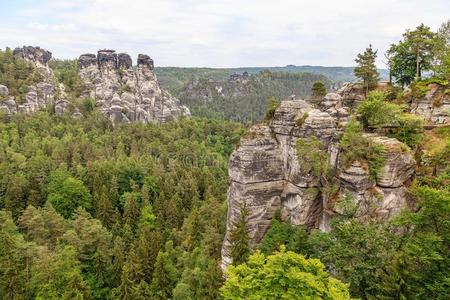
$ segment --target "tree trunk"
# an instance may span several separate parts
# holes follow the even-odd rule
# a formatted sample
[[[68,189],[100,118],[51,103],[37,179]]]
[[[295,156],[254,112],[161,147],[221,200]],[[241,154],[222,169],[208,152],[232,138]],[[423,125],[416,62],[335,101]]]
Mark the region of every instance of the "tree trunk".
[[[419,61],[419,54],[417,51],[416,58],[416,78],[419,79],[420,77]]]

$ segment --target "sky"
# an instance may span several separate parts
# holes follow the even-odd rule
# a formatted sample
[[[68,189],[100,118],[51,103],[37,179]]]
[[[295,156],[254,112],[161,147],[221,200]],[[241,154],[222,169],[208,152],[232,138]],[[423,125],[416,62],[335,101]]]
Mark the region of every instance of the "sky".
[[[450,0],[333,0],[220,0],[24,0],[0,0],[0,48],[28,45],[39,46],[52,52],[55,58],[75,58],[84,53],[95,53],[99,49],[112,49],[130,54],[135,62],[138,52],[150,55],[158,66],[203,67],[232,67],[301,65],[352,66],[356,55],[370,44],[378,51],[377,65],[384,68],[383,55],[390,44],[399,41],[404,31],[423,23],[436,30],[442,22],[450,19]]]

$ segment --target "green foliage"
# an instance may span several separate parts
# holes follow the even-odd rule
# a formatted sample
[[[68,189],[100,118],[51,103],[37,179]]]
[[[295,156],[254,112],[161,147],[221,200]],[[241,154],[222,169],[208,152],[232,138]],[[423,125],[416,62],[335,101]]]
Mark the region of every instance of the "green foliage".
[[[304,227],[299,226],[297,227],[292,225],[288,222],[282,222],[278,217],[274,217],[270,228],[265,235],[258,247],[258,248],[263,254],[268,255],[273,253],[279,250],[281,245],[285,246],[286,250],[304,254],[305,255],[311,252],[310,246],[308,243],[308,234]]]
[[[41,112],[25,117],[19,114],[0,123],[0,208],[8,211],[8,218],[16,221],[20,230],[8,229],[7,241],[0,244],[0,290],[5,286],[11,287],[4,293],[13,293],[19,298],[35,299],[38,293],[47,299],[67,297],[97,299],[151,299],[153,293],[157,293],[152,283],[156,268],[166,268],[165,258],[157,264],[158,253],[167,253],[178,274],[163,292],[173,294],[177,287],[177,295],[186,290],[195,299],[217,299],[219,287],[224,279],[218,266],[226,221],[226,189],[228,182],[228,159],[243,131],[241,125],[229,122],[190,118],[158,125],[148,124],[127,124],[113,128],[108,120],[95,110],[84,118],[76,120],[66,116],[60,117]],[[173,251],[162,247],[169,240],[173,241]],[[4,227],[0,221],[0,238]],[[60,278],[52,276],[49,267]],[[0,298],[10,299],[1,293]]]
[[[448,20],[442,24],[437,31],[433,42],[433,49],[432,51],[434,55],[433,69],[436,75],[450,80],[450,20]]]
[[[67,60],[53,59],[49,61],[49,67],[53,69],[55,76],[59,83],[63,83],[65,88],[65,92],[74,97],[78,97],[82,94],[83,90],[83,83],[81,79],[78,74],[78,60]]]
[[[250,254],[249,242],[250,238],[247,227],[247,219],[250,212],[246,205],[245,201],[241,206],[239,216],[237,220],[233,224],[233,228],[230,233],[231,251],[231,256],[234,266],[245,262]]]
[[[4,50],[0,50],[0,84],[7,86],[9,90],[9,95],[14,96],[17,102],[20,104],[25,100],[25,96],[30,86],[42,80],[42,77],[32,64],[21,58],[15,58],[11,49],[7,48]]]
[[[323,143],[315,136],[312,135],[306,138],[299,138],[296,143],[296,155],[302,170],[307,174],[311,173],[315,176],[319,177],[327,173],[329,166],[328,159],[329,161],[329,155],[324,147]]]
[[[399,141],[404,143],[413,149],[422,141],[423,135],[423,131],[424,119],[420,116],[409,114],[401,114],[396,120],[397,125],[398,127],[396,131],[392,136],[399,140]]]
[[[364,299],[369,299],[378,295],[378,284],[384,271],[393,255],[398,243],[394,235],[389,232],[388,228],[374,223],[369,223],[365,224],[351,218],[334,225],[332,231],[328,234],[315,232],[310,242],[314,245],[317,257],[333,270],[335,270],[339,278],[350,283],[350,290],[354,296],[361,297]]]
[[[357,109],[357,113],[360,114],[360,118],[364,127],[373,126],[391,125],[395,121],[397,117],[402,111],[402,107],[396,104],[392,103],[386,101],[386,93],[378,91],[373,91],[368,94],[366,99],[359,105]]]
[[[347,285],[336,279],[331,277],[325,270],[324,266],[318,259],[307,259],[303,256],[290,251],[285,251],[283,246],[281,251],[267,257],[258,251],[251,255],[247,263],[236,266],[230,266],[227,274],[228,278],[221,290],[222,295],[224,299],[350,299],[350,297]]]
[[[314,99],[319,99],[325,96],[327,92],[326,88],[323,82],[321,81],[317,81],[316,83],[315,81],[311,89],[311,98]]]
[[[435,34],[431,32],[430,27],[426,26],[422,23],[413,30],[408,30],[403,34],[405,43],[409,46],[411,51],[415,55],[416,74],[416,78],[421,78],[423,70],[430,70],[433,57],[433,46]]]
[[[251,75],[244,81],[237,82],[226,79],[216,80],[209,77],[194,78],[191,82],[187,83],[178,96],[181,102],[189,107],[193,115],[203,117],[236,121],[246,124],[259,122],[263,120],[266,112],[270,109],[270,99],[272,98],[284,100],[290,98],[294,93],[297,97],[306,98],[309,96],[313,83],[317,81],[321,81],[328,85],[331,85],[331,81],[323,76],[317,74],[305,73],[286,73],[265,71],[258,74]]]
[[[280,104],[280,101],[273,97],[272,97],[268,99],[268,101],[267,110],[264,117],[264,121],[267,123],[271,121],[273,118],[276,110]]]
[[[376,67],[375,62],[377,55],[377,51],[372,50],[372,45],[369,46],[364,52],[357,55],[355,61],[358,65],[355,67],[354,72],[355,76],[362,79],[364,87],[366,88],[366,93],[377,85],[379,78],[379,74]]]
[[[358,161],[363,163],[367,163],[370,176],[373,181],[384,164],[383,147],[363,135],[362,127],[357,121],[352,120],[348,123],[340,142],[342,153],[340,159],[344,166],[350,166],[353,162]]]
[[[91,202],[91,196],[89,192],[85,186],[82,181],[71,177],[67,177],[62,182],[60,178],[52,178],[52,181],[48,185],[53,187],[49,191],[48,200],[52,205],[56,211],[63,215],[64,217],[69,218],[78,207],[82,207],[88,209],[90,209],[92,205]]]

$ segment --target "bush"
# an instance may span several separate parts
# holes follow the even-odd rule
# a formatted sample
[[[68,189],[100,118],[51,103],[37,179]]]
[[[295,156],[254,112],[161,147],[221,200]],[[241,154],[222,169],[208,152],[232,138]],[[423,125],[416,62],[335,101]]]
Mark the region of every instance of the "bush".
[[[387,94],[385,92],[375,91],[371,91],[366,100],[361,103],[358,107],[357,111],[360,116],[362,124],[363,122],[364,127],[373,126],[389,125],[393,123],[396,119],[398,115],[402,113],[402,107],[396,104],[392,103],[386,101]]]
[[[250,256],[248,263],[237,266],[230,266],[228,272],[228,278],[224,285],[221,289],[221,293],[224,299],[339,299],[343,300],[350,299],[348,286],[339,280],[332,277],[326,272],[323,264],[317,259],[307,259],[302,255],[289,251],[282,247],[281,251],[267,257],[258,251]]]
[[[423,137],[423,127],[424,121],[422,117],[416,115],[408,114],[402,114],[397,118],[396,122],[398,126],[396,133],[391,135],[400,141],[406,144],[411,148],[413,148],[418,145],[421,141]]]
[[[272,97],[268,99],[268,101],[267,110],[265,115],[264,120],[267,124],[269,122],[272,120],[276,110],[280,104],[280,101],[273,97]]]
[[[327,171],[329,166],[328,162],[329,154],[324,149],[323,143],[315,136],[311,136],[306,138],[299,138],[296,143],[296,150],[297,158],[299,162],[301,169],[307,174],[311,173],[315,176],[320,176]]]
[[[351,120],[347,126],[340,143],[342,152],[341,159],[342,164],[346,167],[349,167],[354,161],[363,161],[367,162],[369,170],[370,177],[373,181],[384,164],[383,147],[367,138],[363,134],[362,126],[358,122]]]

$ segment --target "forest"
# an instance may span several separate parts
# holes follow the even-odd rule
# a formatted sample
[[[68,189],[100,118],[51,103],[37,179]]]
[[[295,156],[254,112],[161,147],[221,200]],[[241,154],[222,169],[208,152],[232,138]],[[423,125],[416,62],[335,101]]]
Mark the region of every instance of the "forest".
[[[79,98],[80,84],[74,61],[52,61],[51,65],[59,81],[64,83],[74,104],[83,114],[83,118],[72,118],[69,113],[56,115],[52,105],[32,115],[0,113],[0,299],[252,299],[448,299],[450,285],[450,129],[443,126],[424,131],[424,122],[405,112],[409,100],[401,87],[409,87],[416,96],[423,96],[431,82],[450,89],[450,26],[448,21],[435,33],[424,25],[405,32],[402,41],[391,46],[387,54],[392,85],[388,94],[375,91],[380,75],[374,63],[376,51],[370,46],[356,58],[354,74],[367,92],[367,98],[353,111],[355,119],[347,125],[340,138],[345,160],[368,160],[372,176],[376,176],[379,165],[379,150],[369,145],[363,134],[371,128],[394,124],[400,129],[391,135],[404,143],[405,149],[418,155],[423,149],[429,154],[427,161],[420,164],[408,191],[414,205],[389,221],[379,222],[358,219],[353,199],[346,197],[340,200],[341,214],[333,220],[330,233],[291,224],[277,214],[262,241],[254,250],[249,248],[245,207],[233,233],[233,263],[224,275],[220,267],[220,253],[226,226],[229,157],[246,131],[245,113],[254,110],[257,114],[250,122],[270,120],[279,101],[295,88],[306,90],[302,82],[307,81],[308,97],[322,98],[329,80],[322,75],[263,72],[251,78],[267,77],[267,91],[249,90],[250,100],[234,99],[231,106],[224,106],[226,99],[207,102],[192,98],[187,101],[194,113],[194,117],[185,117],[162,124],[131,123],[114,126],[95,106],[91,98]],[[29,84],[38,80],[35,70],[23,60],[12,58],[10,50],[0,51],[0,83],[10,86],[10,94],[22,100]],[[323,163],[325,156],[315,140],[296,145],[311,173],[326,173]],[[232,118],[241,111],[243,118]],[[219,111],[226,116],[217,117]]]

